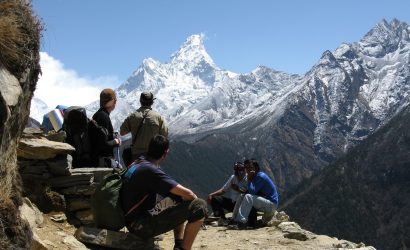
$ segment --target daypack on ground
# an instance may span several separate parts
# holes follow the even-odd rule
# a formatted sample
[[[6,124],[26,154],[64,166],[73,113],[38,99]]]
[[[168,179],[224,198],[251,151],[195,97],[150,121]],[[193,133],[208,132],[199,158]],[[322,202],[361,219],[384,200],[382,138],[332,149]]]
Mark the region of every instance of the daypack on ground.
[[[91,166],[96,163],[93,162],[91,145],[89,137],[88,132],[89,119],[87,117],[85,108],[77,106],[73,106],[66,109],[64,115],[64,121],[63,128],[66,132],[66,142],[73,146],[76,150],[72,153],[73,161],[73,167],[78,167]]]
[[[94,219],[96,223],[97,227],[117,231],[125,226],[125,218],[124,213],[121,206],[120,194],[120,190],[123,182],[122,177],[127,169],[120,171],[115,171],[105,177],[100,183],[96,189],[91,199],[91,207],[93,214]]]

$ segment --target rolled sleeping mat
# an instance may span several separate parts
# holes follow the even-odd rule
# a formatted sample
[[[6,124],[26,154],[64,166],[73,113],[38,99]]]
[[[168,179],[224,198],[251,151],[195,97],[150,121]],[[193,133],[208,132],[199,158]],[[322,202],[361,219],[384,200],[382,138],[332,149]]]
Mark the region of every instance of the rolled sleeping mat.
[[[60,109],[55,109],[51,111],[48,114],[49,119],[55,131],[59,131],[62,128],[64,119]]]

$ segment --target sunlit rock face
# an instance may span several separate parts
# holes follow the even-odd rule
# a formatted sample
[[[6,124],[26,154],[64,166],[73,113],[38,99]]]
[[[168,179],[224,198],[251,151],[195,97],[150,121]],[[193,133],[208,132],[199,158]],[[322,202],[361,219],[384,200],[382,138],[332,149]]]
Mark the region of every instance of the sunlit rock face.
[[[0,49],[1,53],[0,64],[0,209],[0,216],[2,228],[0,232],[0,249],[26,249],[30,246],[32,234],[28,223],[20,218],[18,206],[22,204],[20,179],[16,167],[16,151],[21,133],[27,122],[30,110],[30,102],[33,95],[40,71],[39,58],[39,45],[41,26],[37,18],[33,16],[30,4],[25,1],[0,1],[1,22],[0,35]]]

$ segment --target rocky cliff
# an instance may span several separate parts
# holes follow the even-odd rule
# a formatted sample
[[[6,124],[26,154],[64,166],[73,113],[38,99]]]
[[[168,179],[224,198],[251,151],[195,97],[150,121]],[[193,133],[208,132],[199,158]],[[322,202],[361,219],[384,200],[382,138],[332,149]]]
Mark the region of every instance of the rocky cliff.
[[[0,249],[18,249],[29,248],[31,241],[31,231],[26,221],[22,220],[19,214],[18,207],[21,203],[21,184],[16,165],[16,154],[19,138],[27,122],[30,109],[30,102],[40,73],[39,56],[39,45],[41,26],[37,18],[33,15],[30,4],[22,0],[1,0],[0,5],[0,117],[0,230]]]

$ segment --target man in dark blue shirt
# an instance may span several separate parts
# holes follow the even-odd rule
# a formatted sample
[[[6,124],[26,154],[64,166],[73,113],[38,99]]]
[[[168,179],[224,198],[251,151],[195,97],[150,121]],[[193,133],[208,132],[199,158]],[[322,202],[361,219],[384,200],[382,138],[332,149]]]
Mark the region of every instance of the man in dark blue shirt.
[[[196,236],[200,229],[206,214],[206,204],[204,200],[200,199],[189,189],[179,184],[168,175],[162,171],[159,165],[167,156],[169,148],[169,142],[167,138],[161,135],[157,135],[150,141],[146,159],[142,157],[131,165],[126,173],[121,193],[122,206],[126,214],[125,218],[127,227],[129,231],[142,238],[149,238],[174,229],[175,245],[174,249],[191,249]],[[184,229],[184,222],[188,222]]]
[[[264,213],[262,217],[262,225],[265,225],[271,220],[278,205],[278,195],[276,187],[272,180],[264,172],[260,171],[258,163],[254,160],[249,160],[245,162],[245,168],[247,173],[248,183],[248,187],[247,194],[244,195],[242,201],[237,201],[238,207],[238,211],[234,220],[239,223],[238,226],[245,226],[248,221],[248,217],[252,207]]]

